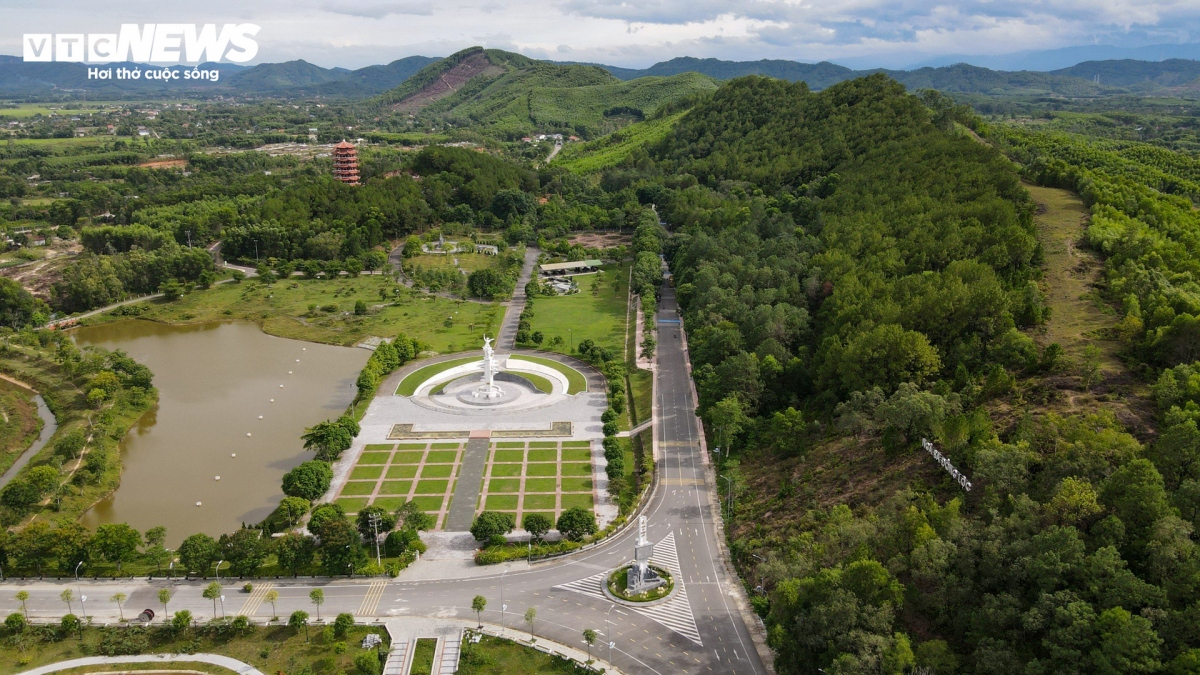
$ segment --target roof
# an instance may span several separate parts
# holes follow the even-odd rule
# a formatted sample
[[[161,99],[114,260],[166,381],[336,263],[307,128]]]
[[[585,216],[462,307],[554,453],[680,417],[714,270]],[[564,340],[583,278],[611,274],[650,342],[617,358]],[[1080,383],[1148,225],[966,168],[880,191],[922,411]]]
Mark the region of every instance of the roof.
[[[595,259],[580,261],[544,264],[540,266],[541,270],[546,271],[552,271],[583,268],[586,267],[598,267],[602,265],[602,261]]]
[[[343,140],[343,141],[335,146],[334,147],[338,149],[352,149],[356,147],[356,146],[352,144],[347,141]]]

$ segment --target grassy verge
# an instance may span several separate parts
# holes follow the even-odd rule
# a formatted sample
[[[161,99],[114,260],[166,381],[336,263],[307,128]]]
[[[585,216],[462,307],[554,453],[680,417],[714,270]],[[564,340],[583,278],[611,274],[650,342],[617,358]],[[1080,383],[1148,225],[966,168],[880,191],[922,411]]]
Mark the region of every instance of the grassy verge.
[[[576,277],[581,292],[572,295],[536,298],[533,305],[533,316],[529,330],[545,335],[540,348],[570,355],[582,341],[589,339],[599,346],[608,349],[615,357],[623,352],[626,337],[627,289],[628,263],[602,266],[603,274]]]
[[[471,356],[432,364],[421,368],[411,373],[402,380],[396,392],[397,395],[412,396],[420,385],[424,382],[440,373],[457,366],[480,360],[481,357]]]
[[[26,449],[30,447],[37,438],[44,424],[37,413],[37,406],[30,395],[14,386],[11,390],[0,388],[0,474],[7,471]],[[0,382],[2,388],[6,383]]]
[[[380,634],[386,646],[388,639],[383,627],[353,626],[343,638],[335,638],[332,627],[309,627],[310,641],[306,642],[304,632],[281,626],[269,627],[251,627],[247,634],[237,634],[227,622],[198,625],[178,633],[161,623],[148,627],[83,628],[81,641],[77,632],[65,633],[57,626],[31,626],[15,636],[9,631],[0,646],[0,672],[13,673],[36,667],[87,656],[126,654],[188,653],[214,653],[240,660],[266,673],[350,673],[355,672],[354,657],[364,652],[360,646],[366,633]],[[204,664],[184,666],[182,662],[169,665],[173,669],[189,668],[209,673],[226,673],[224,669]],[[96,666],[71,672],[92,672],[135,669],[134,664],[117,666]],[[164,663],[146,665],[163,669]]]
[[[38,333],[27,332],[11,336],[0,345],[0,372],[32,386],[40,392],[57,421],[58,429],[50,441],[17,475],[13,482],[22,480],[35,467],[50,466],[57,469],[62,490],[57,496],[45,495],[46,500],[23,508],[8,506],[0,507],[0,522],[11,526],[30,514],[74,520],[119,485],[122,465],[119,443],[146,411],[153,407],[157,399],[157,390],[120,387],[105,401],[97,406],[89,403],[86,395],[87,381],[94,373],[106,368],[102,349],[93,352],[100,361],[86,361],[64,365],[57,364],[54,340],[63,338],[48,332]],[[81,428],[88,439],[79,457],[54,457],[56,440]]]
[[[553,368],[565,376],[568,381],[568,394],[573,395],[587,390],[587,381],[585,376],[578,371],[557,361],[547,358],[525,355],[510,358],[515,362],[526,361]]]
[[[543,376],[528,372],[524,372],[512,371],[515,373],[528,380],[536,387],[538,391],[545,393],[550,393],[553,388],[551,381]]]
[[[547,675],[563,673],[571,674],[591,672],[569,660],[561,657],[548,655],[516,641],[503,638],[484,636],[478,644],[471,644],[464,640],[463,647],[463,657],[458,671],[459,675]]]
[[[431,673],[436,649],[437,639],[433,638],[422,638],[417,640],[409,673],[413,675],[426,675]]]
[[[398,286],[389,275],[372,275],[331,280],[313,280],[294,278],[267,286],[255,280],[214,285],[211,289],[191,292],[175,302],[156,300],[147,302],[140,318],[175,324],[198,323],[219,320],[244,320],[258,323],[267,334],[328,344],[352,345],[369,336],[391,336],[402,332],[440,352],[449,352],[476,343],[478,334],[492,332],[499,320],[498,305],[445,299]],[[117,320],[125,317],[112,312],[86,320],[89,323]],[[368,309],[365,314],[355,314],[355,305],[361,301]]]

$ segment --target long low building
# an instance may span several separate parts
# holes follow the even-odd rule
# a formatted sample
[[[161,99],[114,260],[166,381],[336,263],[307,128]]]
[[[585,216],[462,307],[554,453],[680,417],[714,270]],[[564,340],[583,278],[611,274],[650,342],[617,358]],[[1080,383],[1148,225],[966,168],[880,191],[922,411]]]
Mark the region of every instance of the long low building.
[[[565,275],[592,272],[596,271],[602,264],[602,260],[593,259],[580,261],[543,264],[539,266],[540,272],[544,275]]]

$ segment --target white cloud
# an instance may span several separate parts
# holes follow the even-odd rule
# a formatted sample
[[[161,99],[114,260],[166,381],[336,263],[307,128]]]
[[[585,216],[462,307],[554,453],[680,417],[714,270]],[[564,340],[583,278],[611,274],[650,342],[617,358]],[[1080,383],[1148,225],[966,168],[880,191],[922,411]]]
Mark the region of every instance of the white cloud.
[[[249,22],[261,24],[259,61],[280,61],[299,57],[324,66],[359,67],[413,54],[444,55],[475,44],[517,50],[530,56],[640,66],[680,55],[746,60],[773,57],[804,60],[921,58],[947,54],[992,54],[1090,44],[1128,46],[1185,41],[1200,33],[1200,4],[1195,0],[531,0],[364,0],[355,4],[328,0],[214,0],[186,5],[150,0],[0,0],[0,52],[19,53],[21,33],[112,31],[122,22]]]

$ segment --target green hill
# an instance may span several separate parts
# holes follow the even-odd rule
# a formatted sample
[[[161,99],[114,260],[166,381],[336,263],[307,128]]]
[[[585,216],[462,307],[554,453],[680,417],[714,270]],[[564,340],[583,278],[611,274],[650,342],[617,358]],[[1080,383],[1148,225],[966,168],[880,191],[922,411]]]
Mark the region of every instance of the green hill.
[[[717,84],[709,77],[695,73],[621,81],[600,67],[536,61],[516,54],[476,47],[464,50],[424,68],[401,85],[379,97],[378,101],[397,114],[406,114],[425,122],[438,122],[472,127],[514,139],[535,131],[560,131],[588,136],[605,133],[650,116],[663,105],[694,94],[716,90]]]

